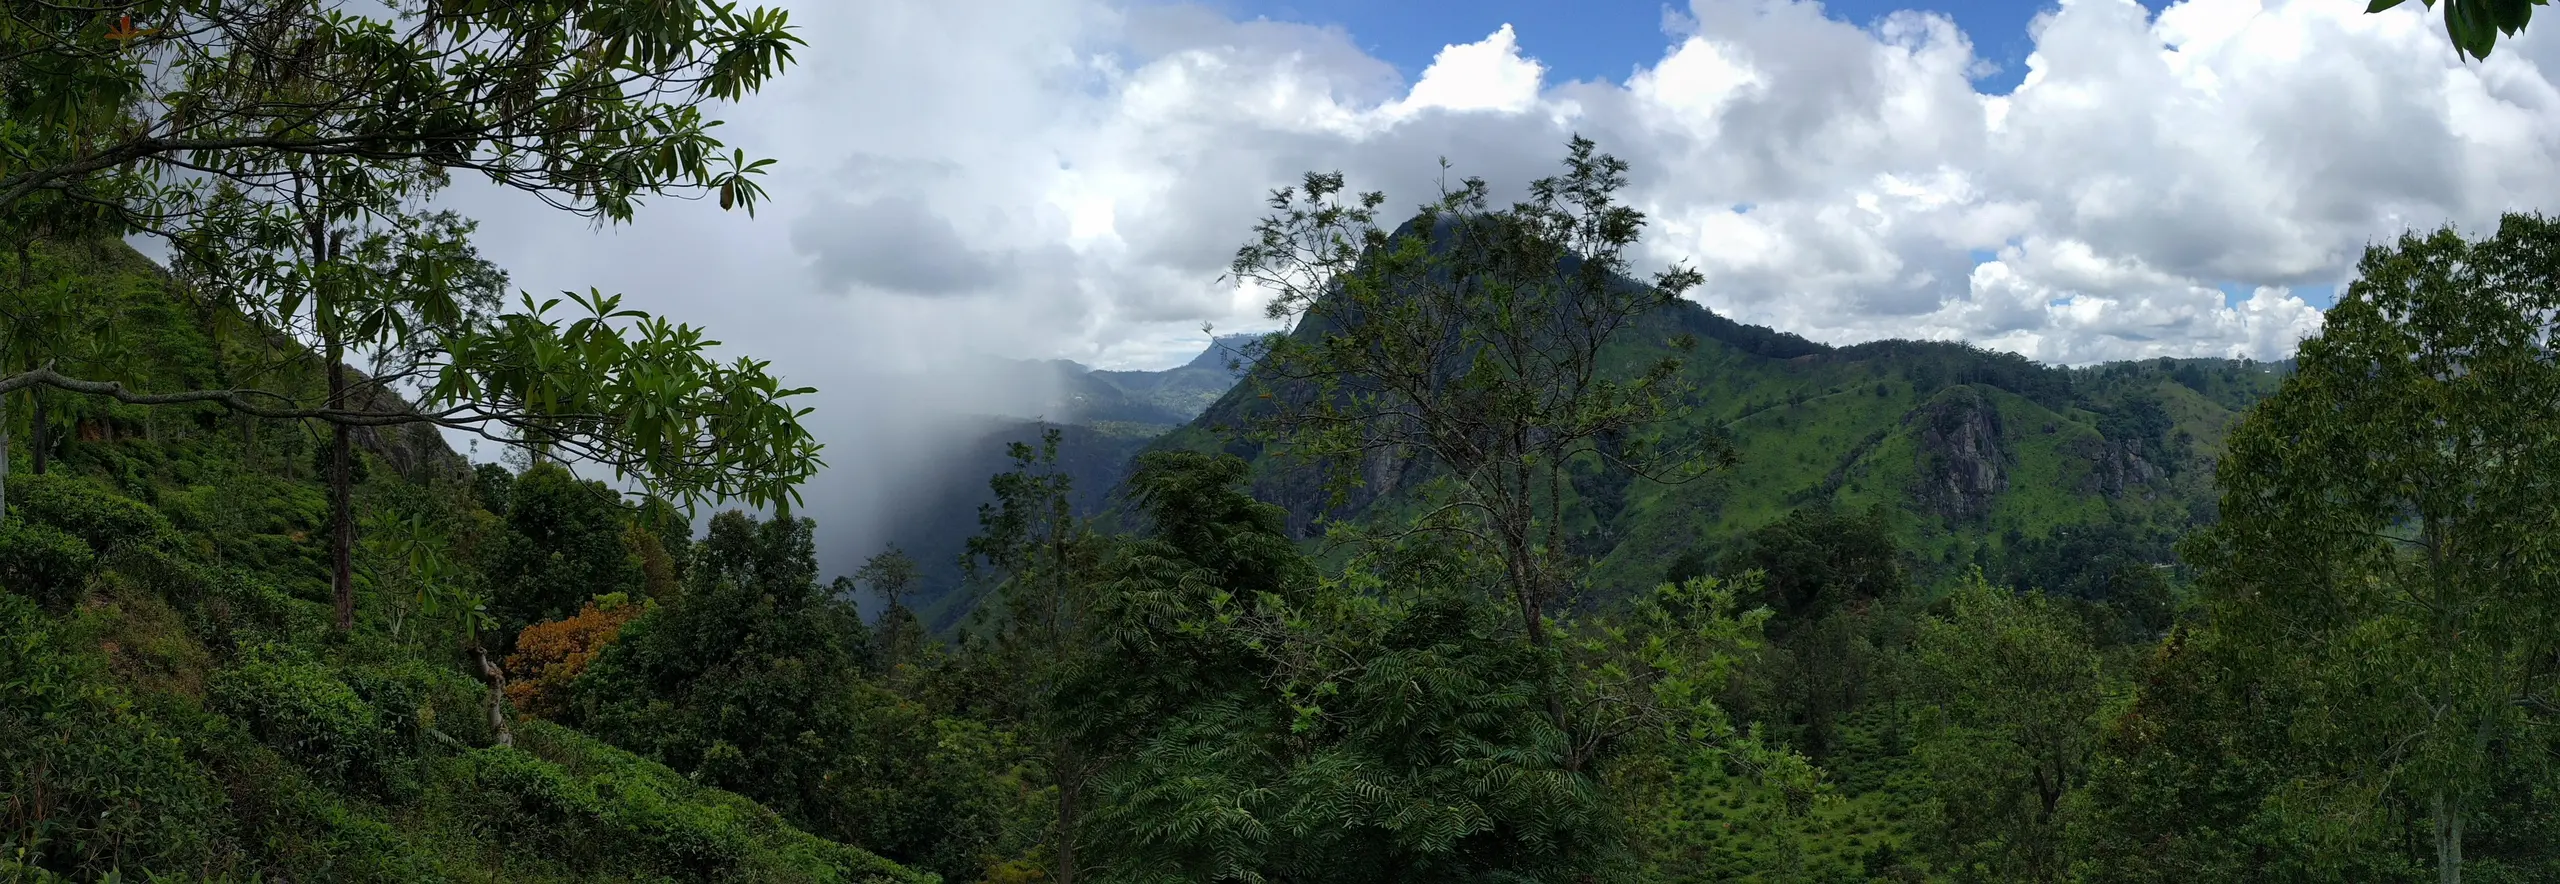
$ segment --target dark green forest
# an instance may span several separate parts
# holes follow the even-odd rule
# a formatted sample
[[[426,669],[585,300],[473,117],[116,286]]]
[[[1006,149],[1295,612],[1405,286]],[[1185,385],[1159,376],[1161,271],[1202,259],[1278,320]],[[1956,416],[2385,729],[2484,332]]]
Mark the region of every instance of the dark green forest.
[[[1077,373],[1085,414],[990,431],[986,468],[916,522],[932,536],[825,575],[799,486],[829,464],[795,389],[753,356],[715,360],[710,332],[594,292],[536,299],[473,249],[471,220],[424,207],[453,174],[485,175],[555,209],[617,223],[661,195],[754,211],[766,162],[716,141],[702,109],[760,89],[802,46],[779,11],[635,0],[431,4],[402,26],[270,1],[9,4],[0,25],[0,687],[0,881],[1685,882],[2560,882],[2560,221],[2510,214],[2492,232],[2414,231],[2368,249],[2321,330],[2282,365],[2192,358],[2063,369],[1955,343],[1886,341],[1837,348],[1719,317],[1691,299],[1716,283],[1689,269],[1632,266],[1646,219],[1617,201],[1629,167],[1579,136],[1517,203],[1468,178],[1411,214],[1324,172],[1277,192],[1231,264],[1289,327],[1166,373]]]

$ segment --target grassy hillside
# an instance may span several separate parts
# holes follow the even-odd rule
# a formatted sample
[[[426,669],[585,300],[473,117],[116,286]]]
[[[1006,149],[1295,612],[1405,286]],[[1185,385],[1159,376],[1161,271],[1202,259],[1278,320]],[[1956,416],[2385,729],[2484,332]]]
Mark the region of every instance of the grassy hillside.
[[[24,427],[12,440],[6,521],[0,521],[0,796],[0,881],[162,876],[171,880],[930,882],[934,877],[799,830],[764,807],[562,726],[517,719],[512,747],[496,745],[485,686],[462,652],[463,612],[421,606],[389,549],[370,544],[359,554],[361,623],[351,634],[330,630],[319,427],[290,423],[246,423],[211,407],[134,408],[56,393],[46,395],[46,475],[34,475],[34,441]],[[79,289],[113,332],[74,355],[79,370],[153,389],[209,386],[253,371],[267,389],[310,390],[318,375],[313,359],[173,296],[158,269],[120,244],[38,247],[28,279]],[[437,554],[470,563],[497,529],[457,458],[433,434],[363,433],[359,516],[436,512]],[[28,402],[19,393],[11,417],[23,420]]]

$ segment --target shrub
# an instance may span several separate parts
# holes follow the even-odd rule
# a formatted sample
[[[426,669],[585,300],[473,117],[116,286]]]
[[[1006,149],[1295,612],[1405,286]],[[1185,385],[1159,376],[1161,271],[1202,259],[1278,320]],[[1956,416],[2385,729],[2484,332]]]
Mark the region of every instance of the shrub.
[[[28,599],[0,594],[0,856],[72,877],[87,878],[120,867],[184,867],[199,861],[207,851],[207,834],[219,827],[220,794],[176,739],[111,685],[96,657],[76,651],[73,642]]]
[[[619,594],[607,598],[604,606],[589,601],[576,616],[563,620],[535,624],[524,629],[515,641],[515,653],[504,662],[509,676],[508,700],[523,714],[556,719],[569,711],[570,685],[605,648],[617,640],[624,626],[644,611],[641,606],[618,602]]]
[[[423,755],[441,741],[434,738],[436,733],[467,745],[486,745],[495,738],[485,713],[485,691],[481,683],[455,670],[412,658],[403,658],[377,665],[349,666],[337,674],[372,709],[388,741],[385,746],[406,755]]]
[[[68,606],[76,597],[96,558],[90,545],[79,538],[51,526],[12,519],[0,522],[0,587],[19,593],[56,608]]]
[[[392,736],[377,710],[326,667],[272,646],[246,648],[242,661],[214,675],[211,691],[214,709],[243,722],[257,739],[316,773],[349,785],[381,793],[389,790],[385,777]]]
[[[267,580],[237,570],[196,567],[186,577],[199,582],[191,592],[200,593],[198,633],[211,645],[227,649],[264,641],[285,641],[297,635],[318,633],[326,628],[328,614],[323,606],[294,597]]]
[[[867,884],[924,884],[934,877],[903,868],[860,849],[824,840],[784,824],[774,813],[739,796],[694,784],[666,767],[610,747],[577,732],[531,720],[520,729],[518,748],[489,748],[468,753],[486,819],[508,837],[542,845],[569,866],[592,870],[615,868],[691,881],[860,882]]]
[[[151,507],[105,490],[86,480],[53,474],[12,477],[8,490],[10,510],[31,522],[50,525],[83,540],[96,551],[105,553],[127,544],[146,543],[163,538],[173,530],[168,520]]]

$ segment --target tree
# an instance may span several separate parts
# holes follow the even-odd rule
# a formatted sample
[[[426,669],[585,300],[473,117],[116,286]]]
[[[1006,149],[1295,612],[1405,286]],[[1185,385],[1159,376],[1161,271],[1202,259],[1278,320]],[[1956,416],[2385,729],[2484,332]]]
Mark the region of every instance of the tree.
[[[1574,880],[1604,872],[1622,844],[1607,797],[1593,778],[1566,769],[1573,748],[1539,711],[1545,679],[1533,648],[1518,640],[1507,605],[1476,589],[1488,563],[1425,535],[1365,553],[1337,579],[1324,579],[1290,540],[1285,512],[1242,491],[1248,466],[1232,455],[1168,451],[1144,454],[1128,483],[1129,501],[1148,529],[1105,563],[1090,611],[1092,649],[1065,692],[1075,700],[1061,721],[1090,754],[1105,760],[1084,839],[1086,872],[1104,881],[1231,880],[1375,882],[1430,880]]]
[[[534,623],[569,617],[592,598],[614,593],[636,594],[645,588],[643,564],[624,540],[630,513],[603,483],[582,480],[557,464],[538,464],[515,479],[501,532],[483,568],[502,635],[512,635]]]
[[[1073,514],[1071,476],[1058,465],[1060,430],[1044,429],[1039,449],[1018,441],[1007,446],[1016,467],[989,480],[997,501],[980,507],[981,533],[967,540],[964,566],[973,577],[983,574],[996,578],[999,606],[986,661],[1008,676],[1006,690],[993,699],[998,715],[1037,737],[1036,751],[1057,791],[1055,820],[1046,844],[1051,850],[1050,871],[1061,884],[1073,884],[1080,870],[1077,848],[1090,785],[1104,763],[1062,723],[1078,701],[1066,688],[1080,668],[1089,665],[1094,643],[1092,615],[1096,571],[1110,553],[1109,540],[1095,531],[1090,520]]]
[[[49,363],[0,376],[0,395],[41,386],[140,405],[211,403],[254,417],[333,424],[338,627],[352,627],[347,428],[431,424],[594,463],[688,504],[725,498],[786,507],[821,463],[786,390],[753,359],[717,364],[702,331],[622,309],[614,296],[568,296],[591,315],[561,325],[549,315],[558,298],[492,318],[454,310],[453,291],[491,280],[450,217],[407,211],[457,170],[480,172],[556,207],[610,221],[627,220],[643,196],[717,193],[723,207],[755,208],[763,162],[720,153],[699,106],[743,96],[783,69],[796,43],[780,12],[709,2],[427,3],[396,8],[398,23],[289,0],[137,0],[12,6],[0,18],[0,146],[10,157],[0,183],[0,220],[14,223],[66,203],[105,211],[122,227],[159,234],[233,307],[322,351],[332,383],[319,404],[266,388],[138,392],[119,381],[68,376]],[[411,408],[394,396],[350,395],[341,358],[350,347],[413,356],[382,388],[411,381],[423,403]],[[286,246],[292,261],[266,258]]]
[[[214,286],[255,306],[251,320],[261,327],[317,342],[328,382],[324,407],[336,411],[385,411],[369,404],[428,362],[438,338],[480,325],[500,301],[506,275],[481,259],[467,239],[475,225],[450,212],[405,212],[408,202],[433,192],[439,182],[408,169],[368,170],[338,157],[292,158],[284,172],[289,186],[280,205],[246,207],[236,191],[225,191],[220,219],[184,236],[185,243],[243,252],[232,258],[212,258],[202,249],[185,250]],[[331,503],[331,551],[337,629],[351,629],[354,621],[353,562],[357,525],[352,506],[355,425],[334,420],[325,460]],[[369,356],[375,368],[362,391],[350,378],[349,359]]]
[[[879,596],[888,607],[901,607],[904,595],[912,588],[918,572],[916,562],[895,544],[868,558],[853,576],[855,583]]]
[[[2116,691],[2077,621],[2042,594],[2017,594],[1990,585],[1976,572],[1948,598],[1947,616],[1924,619],[1913,649],[1922,739],[1915,752],[1929,772],[1939,814],[1935,851],[1967,880],[2058,881],[2065,877],[2066,799],[2084,785],[2099,736],[2101,715]]]
[[[2094,884],[2182,881],[2338,882],[2414,880],[2424,863],[2404,854],[2411,841],[2396,819],[2397,809],[2373,799],[2370,785],[2349,786],[2334,772],[2359,768],[2355,756],[2297,742],[2292,737],[2310,680],[2251,666],[2266,659],[2245,637],[2206,624],[2177,626],[2132,672],[2136,694],[2109,717],[2069,836],[2077,879]],[[2531,837],[2530,827],[2519,827],[2515,835]]]
[[[389,4],[391,18],[296,0],[73,0],[8,6],[0,16],[0,108],[0,211],[40,195],[113,207],[138,224],[155,224],[192,210],[193,182],[209,177],[252,190],[285,186],[280,169],[304,158],[340,158],[367,165],[410,165],[444,175],[475,172],[563,209],[614,221],[627,220],[644,196],[716,194],[722,205],[752,206],[762,193],[751,178],[764,164],[721,149],[701,108],[754,92],[789,64],[798,44],[782,11],[701,0],[555,0],[496,4],[425,0]]]
[[[659,761],[709,784],[748,795],[803,825],[826,818],[837,790],[858,787],[832,779],[859,721],[850,685],[861,680],[854,656],[863,637],[849,630],[860,623],[817,582],[810,520],[778,518],[762,523],[734,510],[715,516],[687,571],[691,584],[678,602],[656,607],[627,625],[573,684],[577,723],[616,745]]]
[[[9,294],[0,300],[0,373],[51,364],[86,354],[100,338],[113,334],[113,323],[95,303],[59,280],[36,281],[37,258],[31,238],[21,238],[15,250],[15,272],[5,282]],[[17,409],[11,406],[18,397],[0,394],[0,517],[7,514],[6,475],[8,471],[8,451]],[[30,423],[36,472],[43,472],[47,448],[47,425],[38,391],[28,392],[32,410]]]
[[[1340,173],[1309,173],[1301,187],[1276,190],[1254,241],[1239,249],[1230,276],[1271,290],[1270,317],[1296,319],[1294,331],[1265,338],[1253,380],[1262,393],[1256,427],[1301,459],[1327,466],[1337,500],[1376,463],[1420,457],[1448,476],[1450,491],[1437,505],[1463,518],[1419,522],[1494,551],[1504,566],[1500,584],[1530,645],[1549,649],[1547,614],[1570,583],[1565,563],[1566,467],[1577,458],[1594,458],[1652,480],[1681,483],[1730,460],[1731,450],[1714,436],[1666,443],[1649,436],[1680,407],[1681,362],[1667,357],[1627,372],[1612,362],[1610,344],[1701,280],[1696,270],[1668,269],[1646,283],[1628,278],[1625,251],[1639,236],[1644,217],[1613,201],[1628,165],[1577,136],[1570,142],[1565,174],[1532,182],[1529,200],[1492,212],[1485,181],[1470,177],[1391,234],[1375,225],[1381,193],[1346,201]],[[1568,726],[1563,699],[1550,689],[1544,705],[1553,725]]]
[[[2243,652],[2240,669],[2295,696],[2293,735],[2308,756],[2355,760],[2326,774],[2343,806],[2406,795],[2430,824],[2433,861],[2443,882],[2461,880],[2467,820],[2496,785],[2491,771],[2518,760],[2547,765],[2553,711],[2560,705],[2560,511],[2550,506],[2560,483],[2560,367],[2550,356],[2560,345],[2560,225],[2538,216],[2508,215],[2492,237],[2473,243],[2449,228],[2370,249],[2319,336],[2304,340],[2295,373],[2234,432],[2219,470],[2222,520],[2190,545],[2215,622]]]
[[[1907,587],[1900,550],[1892,537],[1885,510],[1879,506],[1860,513],[1842,513],[1827,504],[1795,509],[1779,520],[1752,531],[1736,557],[1735,571],[1762,571],[1769,602],[1781,627],[1812,622],[1835,610],[1863,602],[1894,597]]]
[[[1734,850],[1732,823],[1720,809],[1698,814],[1700,799],[1745,784],[1764,790],[1775,800],[1740,822],[1762,826],[1778,855],[1754,864],[1767,880],[1800,881],[1804,870],[1793,830],[1831,790],[1822,772],[1796,751],[1735,720],[1716,702],[1739,668],[1761,644],[1760,632],[1773,613],[1766,605],[1743,606],[1761,594],[1756,572],[1731,581],[1705,575],[1662,585],[1632,600],[1622,615],[1603,619],[1595,637],[1584,641],[1585,685],[1637,694],[1639,701],[1614,704],[1625,711],[1618,727],[1623,742],[1607,776],[1638,863],[1636,881],[1688,881],[1732,872],[1713,863],[1716,853]]]
[[[918,573],[917,563],[895,544],[865,560],[852,577],[852,583],[882,598],[884,605],[873,630],[876,644],[872,658],[883,671],[893,672],[902,664],[912,662],[922,651],[926,637],[919,618],[902,601],[912,588]]]

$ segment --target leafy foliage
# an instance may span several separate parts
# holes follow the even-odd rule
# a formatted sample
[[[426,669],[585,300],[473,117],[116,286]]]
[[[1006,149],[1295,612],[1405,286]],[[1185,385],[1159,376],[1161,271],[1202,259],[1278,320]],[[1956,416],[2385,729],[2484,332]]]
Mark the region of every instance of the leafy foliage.
[[[350,499],[366,529],[357,629],[332,635],[326,548],[327,496],[312,465],[311,427],[251,433],[191,405],[149,410],[91,401],[62,403],[53,416],[91,430],[54,439],[51,473],[35,476],[15,460],[13,513],[0,524],[0,850],[0,876],[213,880],[617,880],[924,881],[930,878],[850,845],[818,839],[758,806],[581,736],[520,720],[516,748],[497,748],[490,688],[469,675],[469,630],[417,607],[415,592],[433,582],[458,601],[490,584],[484,567],[509,527],[453,476],[388,468],[383,438],[355,449],[371,466]],[[141,262],[112,263],[120,247],[38,253],[100,259],[75,278],[128,321],[119,331],[136,345],[115,364],[134,377],[183,377],[220,360],[269,360],[281,355],[266,346],[208,347],[212,334],[245,346],[237,327],[202,324]],[[547,816],[506,813],[530,769],[577,795],[570,813]],[[605,500],[599,532],[620,556],[627,523],[666,527]],[[279,385],[317,386],[317,367],[278,358],[268,370]],[[938,782],[1002,784],[944,767],[926,769]],[[569,587],[581,601],[607,587]]]
[[[592,597],[609,593],[635,593],[644,589],[642,561],[625,542],[626,511],[610,489],[601,482],[582,480],[557,464],[537,464],[514,479],[502,533],[488,555],[486,578],[501,631],[512,634],[538,622],[572,616]]]
[[[505,693],[510,704],[521,713],[543,718],[559,718],[570,710],[572,684],[605,648],[618,639],[621,629],[646,609],[608,594],[601,605],[591,600],[574,617],[527,626],[514,641],[514,652],[504,663],[510,677]]]
[[[2547,5],[2547,0],[2514,0],[2510,2],[2485,2],[2481,0],[2445,0],[2443,16],[2453,45],[2459,54],[2474,60],[2485,60],[2500,35],[2513,37],[2527,25],[2535,7]],[[2371,0],[2367,13],[2377,13],[2399,6],[2404,0]],[[2431,10],[2434,6],[2433,0],[2422,0]]]
[[[0,856],[70,874],[95,874],[123,867],[184,868],[204,859],[210,847],[206,838],[223,806],[220,790],[190,759],[178,735],[135,707],[133,697],[102,679],[97,659],[77,652],[73,636],[23,597],[0,593],[0,787],[9,798],[0,802]]]
[[[2221,470],[2224,520],[2192,542],[2219,625],[2248,643],[2244,666],[2279,684],[2303,723],[2290,731],[2304,758],[2349,761],[2317,778],[2316,794],[2344,808],[2396,804],[2429,821],[2435,865],[2448,881],[2460,879],[2468,822],[2511,762],[2541,767],[2559,672],[2550,645],[2560,583],[2549,464],[2560,454],[2560,369],[2551,362],[2560,264],[2560,224],[2511,214],[2492,238],[2471,243],[2449,229],[2371,249],[2319,337],[2304,341],[2298,372],[2236,432]]]
[[[1921,742],[1915,751],[1935,787],[1934,808],[1942,821],[1930,847],[1960,880],[2063,881],[2066,800],[2086,782],[2103,712],[2116,690],[2078,623],[2043,595],[2018,595],[1989,585],[1977,576],[1963,584],[1947,599],[1948,615],[1924,620],[1915,641],[1916,673],[1922,692]]]

